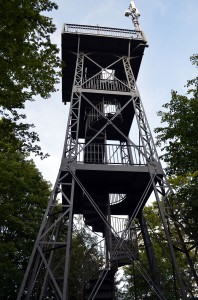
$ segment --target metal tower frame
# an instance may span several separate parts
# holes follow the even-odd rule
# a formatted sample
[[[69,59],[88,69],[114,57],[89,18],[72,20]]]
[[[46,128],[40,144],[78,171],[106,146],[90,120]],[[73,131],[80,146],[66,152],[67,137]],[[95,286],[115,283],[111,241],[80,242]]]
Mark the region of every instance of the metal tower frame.
[[[170,251],[171,258],[176,274],[182,298],[186,299],[187,292],[177,264],[173,244],[171,239],[167,222],[167,215],[174,217],[174,213],[170,207],[168,200],[173,192],[168,182],[161,166],[137,86],[136,81],[142,56],[147,43],[142,31],[78,25],[70,24],[65,24],[63,31],[63,59],[66,63],[63,73],[63,102],[71,101],[64,147],[59,173],[42,222],[24,278],[19,294],[17,299],[58,299],[69,300],[70,261],[72,237],[74,225],[74,214],[82,214],[86,225],[91,226],[92,230],[103,234],[106,253],[104,257],[104,265],[98,276],[89,286],[82,299],[115,299],[114,290],[114,283],[109,285],[107,291],[103,289],[104,283],[113,279],[118,267],[135,262],[143,277],[156,295],[156,299],[167,299],[163,288],[145,218],[142,212],[143,208],[151,193],[155,195]],[[138,218],[152,275],[146,273],[138,258],[135,231],[135,222]],[[113,223],[113,215],[128,215],[128,219],[121,231]],[[139,143],[134,142],[129,136],[129,130],[135,120],[138,127]]]

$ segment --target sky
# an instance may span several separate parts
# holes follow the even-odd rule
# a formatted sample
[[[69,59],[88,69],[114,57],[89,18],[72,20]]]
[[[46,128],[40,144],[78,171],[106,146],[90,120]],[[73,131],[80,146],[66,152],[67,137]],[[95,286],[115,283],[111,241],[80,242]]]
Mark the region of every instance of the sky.
[[[161,110],[163,104],[170,101],[171,97],[171,90],[175,90],[182,94],[186,93],[185,85],[187,80],[196,77],[197,70],[191,64],[189,59],[191,55],[198,52],[198,0],[135,0],[136,5],[141,14],[139,21],[141,27],[145,34],[150,48],[146,48],[140,69],[137,82],[150,127],[152,131],[160,125],[160,118],[156,116],[157,111]],[[67,123],[69,105],[65,106],[62,102],[61,89],[61,83],[56,93],[51,94],[50,98],[46,100],[39,98],[34,102],[27,103],[25,111],[27,115],[27,122],[36,124],[35,130],[39,134],[41,142],[40,142],[43,152],[50,154],[50,157],[42,161],[38,158],[33,158],[37,166],[42,173],[44,178],[54,184],[56,179],[60,165]],[[125,11],[129,6],[130,0],[59,0],[53,0],[59,5],[59,9],[48,14],[56,25],[57,30],[52,37],[52,42],[57,44],[61,49],[61,34],[64,23],[80,24],[85,25],[95,25],[119,28],[134,29],[130,18],[124,16]]]

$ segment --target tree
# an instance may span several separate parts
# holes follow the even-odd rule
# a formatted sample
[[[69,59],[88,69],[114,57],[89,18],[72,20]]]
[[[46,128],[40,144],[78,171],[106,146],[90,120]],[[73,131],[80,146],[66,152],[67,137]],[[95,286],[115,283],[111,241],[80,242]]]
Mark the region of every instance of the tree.
[[[162,146],[162,151],[164,151],[162,158],[167,164],[166,170],[174,186],[176,193],[176,202],[182,204],[182,211],[183,209],[182,219],[188,229],[188,234],[193,233],[194,239],[198,240],[197,230],[198,216],[197,190],[198,184],[198,155],[197,157],[198,149],[198,76],[195,79],[188,81],[187,86],[188,88],[187,95],[179,95],[176,91],[172,91],[172,98],[170,102],[162,106],[168,110],[165,112],[161,111],[157,114],[161,117],[161,122],[166,124],[166,126],[158,128],[155,130],[157,134],[157,142],[159,146]],[[198,67],[198,55],[192,55],[191,60],[196,67]]]
[[[50,192],[50,187],[35,166],[32,160],[27,160],[27,156],[29,152],[26,148],[26,143],[19,138],[24,132],[15,132],[15,124],[6,119],[1,119],[0,122],[0,209],[0,254],[1,258],[0,269],[1,274],[0,285],[0,299],[16,299],[17,292],[22,280],[31,252],[47,202]]]
[[[0,152],[0,229],[0,254],[1,258],[0,269],[2,275],[0,281],[0,299],[16,299],[17,291],[22,279],[47,203],[50,192],[49,183],[45,181],[32,160],[28,160],[30,153],[34,153],[42,158],[46,157],[41,151],[40,147],[36,144],[39,140],[38,134],[32,131],[33,125],[24,123],[25,115],[20,113],[20,109],[25,108],[25,101],[33,101],[36,94],[46,99],[50,93],[55,91],[55,85],[59,80],[59,71],[60,63],[57,46],[51,43],[50,36],[56,29],[50,17],[46,17],[46,13],[58,8],[54,2],[47,0],[11,0],[7,1],[0,1],[0,42],[1,46],[0,55],[0,63],[1,67],[0,80]]]
[[[144,207],[144,215],[146,219],[148,230],[152,244],[152,247],[154,251],[160,278],[162,292],[167,300],[181,299],[180,289],[177,283],[176,274],[170,253],[158,208],[156,203],[152,203],[154,204]],[[149,266],[143,239],[141,232],[138,230],[138,249],[139,257],[138,261],[134,261],[131,265],[124,267],[124,279],[125,283],[123,288],[120,292],[119,299],[154,299],[152,300],[158,299],[157,294],[154,290],[151,283],[145,279],[145,271],[152,280],[152,274]],[[181,272],[184,283],[189,283],[189,290],[188,288],[189,295],[195,295],[196,291],[196,287],[193,282],[189,281],[189,273],[191,272],[190,268],[186,263],[186,257],[184,253],[175,249],[176,258]],[[170,222],[169,227],[173,244],[177,245],[178,241],[178,237],[177,232],[174,227],[174,223]],[[139,226],[137,223],[137,229]]]
[[[0,45],[1,43],[0,60],[1,69],[0,78],[0,105],[5,109],[11,111],[16,108],[24,108],[24,103],[28,100],[32,101],[34,96],[39,95],[43,98],[47,98],[50,92],[55,91],[55,85],[59,80],[59,74],[56,68],[60,66],[57,46],[51,43],[50,36],[56,29],[52,19],[41,13],[51,11],[58,8],[54,2],[47,0],[10,0],[8,1],[0,1],[1,10],[0,11]]]
[[[55,84],[59,82],[60,71],[59,73],[60,61],[58,54],[59,51],[56,45],[51,42],[50,35],[54,33],[56,29],[51,19],[45,14],[59,7],[51,0],[10,0],[8,1],[0,1],[1,10],[0,11],[0,42],[1,46],[0,55],[0,63],[1,67],[0,78],[0,113],[2,117],[11,120],[15,130],[20,132],[20,139],[22,136],[21,132],[25,132],[26,146],[24,146],[43,158],[44,156],[39,146],[32,147],[32,141],[39,142],[38,134],[31,130],[33,125],[24,124],[25,115],[20,113],[19,110],[25,107],[25,101],[33,101],[36,95],[47,99],[50,93],[56,91]]]
[[[35,155],[39,155],[41,159],[48,157],[48,154],[43,154],[40,146],[36,144],[39,140],[39,137],[37,133],[33,131],[31,131],[34,126],[33,124],[27,124],[20,120],[25,120],[26,116],[24,115],[13,112],[13,116],[11,118],[8,114],[4,114],[0,120],[0,136],[1,138],[0,143],[1,151],[6,155],[7,152],[15,151],[20,152],[24,155],[24,158],[29,156],[31,152],[35,154]]]
[[[198,264],[197,255],[198,235],[197,231],[198,217],[198,202],[197,200],[198,190],[198,101],[198,77],[187,82],[187,95],[179,95],[176,91],[172,91],[170,102],[163,105],[164,110],[158,113],[164,126],[160,127],[155,130],[157,134],[157,143],[162,149],[162,158],[166,164],[166,169],[169,179],[173,186],[174,194],[168,197],[168,205],[165,216],[169,216],[168,221],[168,226],[175,252],[181,275],[184,281],[185,288],[188,292],[188,296],[194,298],[197,294],[198,278],[196,270]],[[167,255],[168,252],[166,238],[163,231],[158,213],[154,204],[150,207],[146,207],[144,213],[148,223],[153,230],[149,230],[155,252],[159,270],[162,275],[165,293],[167,299],[180,299],[179,291],[175,294],[177,284],[174,278],[174,271],[170,259]],[[136,264],[135,273],[136,271],[135,282],[138,296],[142,297],[143,294],[147,294],[147,299],[157,299],[143,278]],[[131,299],[134,295],[134,277],[133,266],[125,267],[126,286],[125,287],[124,299]],[[149,275],[148,265],[144,248],[139,247],[140,260]],[[191,56],[191,62],[198,68],[198,54]],[[142,245],[141,234],[139,237],[139,244]]]
[[[165,123],[165,127],[160,127],[155,130],[157,134],[157,144],[162,147],[163,154],[162,158],[167,165],[166,170],[174,189],[175,195],[169,199],[170,205],[175,208],[173,217],[175,226],[182,244],[177,246],[177,250],[184,254],[185,254],[187,262],[190,267],[189,276],[189,280],[193,285],[191,277],[194,277],[194,284],[198,286],[198,277],[196,272],[197,260],[197,255],[198,235],[197,231],[198,217],[198,204],[197,200],[198,188],[198,111],[198,77],[197,77],[187,82],[187,86],[188,90],[186,95],[179,95],[176,91],[172,91],[172,97],[169,103],[163,105],[166,111],[161,111],[157,114],[161,117],[161,123]],[[197,69],[198,65],[198,54],[196,54],[191,57],[191,62]]]

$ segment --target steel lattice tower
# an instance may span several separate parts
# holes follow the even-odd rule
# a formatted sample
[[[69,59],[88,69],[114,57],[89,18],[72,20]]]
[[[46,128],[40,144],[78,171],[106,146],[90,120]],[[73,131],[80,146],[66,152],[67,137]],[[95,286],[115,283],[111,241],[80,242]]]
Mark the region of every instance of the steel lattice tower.
[[[150,195],[154,194],[159,208],[174,267],[182,293],[185,300],[185,293],[169,233],[167,221],[164,215],[164,204],[172,191],[167,181],[158,157],[136,82],[142,58],[147,42],[143,33],[139,27],[137,13],[130,7],[135,30],[64,24],[62,36],[62,57],[65,64],[63,68],[63,102],[70,102],[70,109],[63,153],[60,169],[30,260],[19,294],[17,299],[59,299],[63,300],[72,299],[69,295],[71,250],[72,236],[75,224],[74,219],[75,214],[83,216],[84,223],[95,232],[99,233],[103,240],[97,244],[103,245],[103,266],[94,277],[84,279],[90,284],[83,291],[80,299],[115,299],[115,284],[114,276],[118,267],[133,263],[137,263],[145,280],[156,293],[156,299],[166,299],[146,223],[142,210]],[[152,275],[148,275],[141,267],[138,256],[138,245],[134,220],[138,220],[144,241],[149,264]],[[135,131],[134,138],[128,136],[131,129]],[[86,277],[86,268],[82,276]]]

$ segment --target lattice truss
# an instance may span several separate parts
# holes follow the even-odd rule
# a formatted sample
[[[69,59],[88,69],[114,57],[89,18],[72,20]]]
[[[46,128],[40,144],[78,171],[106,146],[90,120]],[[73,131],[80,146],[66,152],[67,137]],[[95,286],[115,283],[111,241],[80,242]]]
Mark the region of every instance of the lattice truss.
[[[88,298],[94,300],[113,262],[117,261],[120,250],[124,251],[129,261],[135,264],[150,287],[155,293],[157,299],[166,299],[163,293],[162,284],[159,278],[149,276],[139,261],[135,241],[132,247],[124,241],[135,233],[135,219],[138,217],[142,228],[142,233],[149,244],[149,237],[145,229],[148,225],[141,212],[142,206],[151,187],[157,202],[169,247],[171,260],[174,267],[184,300],[188,289],[183,283],[179,269],[176,261],[173,242],[171,240],[168,223],[171,218],[175,224],[178,234],[181,235],[181,229],[176,220],[176,216],[169,202],[169,198],[173,196],[173,192],[162,170],[157,154],[156,149],[132,71],[130,57],[119,57],[108,66],[101,66],[86,53],[77,53],[77,59],[66,137],[60,170],[50,199],[43,220],[29,263],[18,298],[35,299],[68,299],[68,284],[70,265],[70,254],[73,226],[73,212],[75,188],[78,187],[100,217],[107,230],[114,236],[114,246],[107,244],[108,250],[104,263],[104,267]],[[103,138],[109,125],[123,138],[119,145],[105,145],[104,155],[98,158],[98,163],[112,164],[112,158],[119,152],[119,158],[113,162],[122,165],[147,165],[150,176],[150,181],[133,213],[125,224],[121,234],[115,229],[109,216],[102,211],[88,191],[76,175],[76,163],[86,163],[86,148],[90,150],[97,138]],[[115,120],[122,117],[122,113],[129,105],[133,104],[140,141],[139,145],[132,141],[116,124]],[[93,88],[100,90],[106,89],[106,92],[115,93],[115,99],[120,90],[129,94],[128,100],[123,106],[115,101],[110,111],[110,104],[104,101],[100,105],[89,99],[87,90],[94,83]],[[94,118],[102,120],[100,128],[92,129],[92,136],[83,142],[79,142],[80,113],[82,100],[90,107],[89,112],[90,121],[86,126],[90,127]],[[100,71],[88,79],[84,78],[84,59],[96,64]],[[110,71],[118,62],[122,62],[126,77],[125,82],[114,76]],[[107,77],[112,79],[97,81],[97,78],[102,78],[104,70]],[[155,260],[152,248],[148,255],[151,261]],[[99,150],[99,145],[95,146],[95,153]],[[108,147],[110,153],[105,156]],[[153,266],[157,268],[153,261]]]

